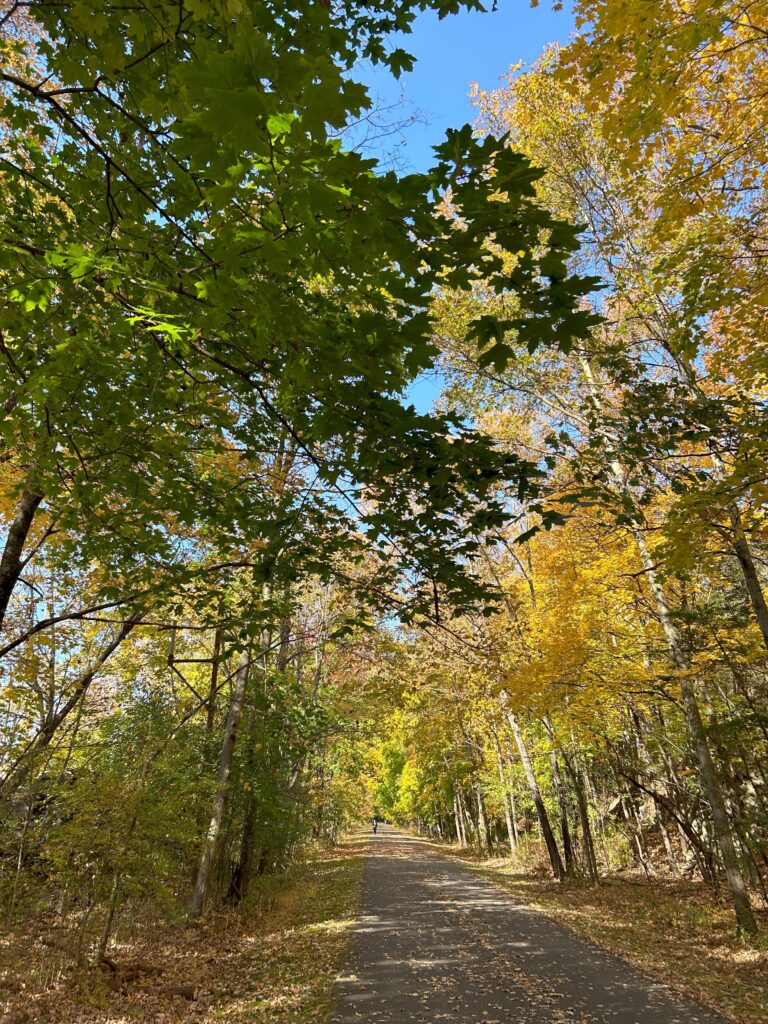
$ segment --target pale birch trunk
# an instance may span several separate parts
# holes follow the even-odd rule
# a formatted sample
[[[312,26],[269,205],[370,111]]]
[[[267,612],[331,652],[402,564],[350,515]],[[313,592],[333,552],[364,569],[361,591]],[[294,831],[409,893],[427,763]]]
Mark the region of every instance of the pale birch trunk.
[[[556,841],[524,738],[515,715],[511,711],[507,711],[507,716],[519,753],[528,785],[535,808],[549,857],[554,877],[560,880],[564,877],[565,871]]]
[[[496,728],[494,726],[493,731],[497,759],[497,763],[505,820],[510,848],[511,852],[515,850],[517,845],[515,830],[513,824],[508,789],[505,776],[502,752]]]
[[[457,839],[460,847],[465,849],[466,845],[466,834],[464,829],[464,825],[461,812],[461,807],[457,791],[454,794],[454,814],[456,826]]]

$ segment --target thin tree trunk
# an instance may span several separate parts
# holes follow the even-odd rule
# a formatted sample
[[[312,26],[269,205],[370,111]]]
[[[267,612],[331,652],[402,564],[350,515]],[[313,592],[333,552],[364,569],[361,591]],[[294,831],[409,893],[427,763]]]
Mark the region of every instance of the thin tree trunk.
[[[247,898],[253,876],[255,847],[254,843],[258,813],[258,804],[251,793],[248,803],[241,840],[240,857],[239,862],[233,874],[228,896],[234,902],[238,904]]]
[[[32,815],[34,799],[30,795],[27,805],[22,833],[20,838],[19,847],[16,863],[16,869],[8,906],[8,916],[10,920],[15,905],[18,888],[24,862],[26,840]]]
[[[750,545],[745,532],[740,510],[736,501],[730,501],[726,507],[732,531],[730,542],[742,572],[746,588],[764,644],[768,648],[768,608],[752,555]],[[695,369],[691,362],[670,349],[671,353],[684,371],[690,389],[699,398],[704,397],[704,393],[699,385]],[[709,444],[709,449],[715,478],[720,482],[724,482],[728,475],[728,470],[714,444]]]
[[[739,862],[730,821],[721,785],[712,756],[693,683],[688,673],[688,660],[682,648],[676,627],[672,621],[666,596],[660,583],[642,530],[636,526],[634,533],[641,559],[667,642],[673,664],[681,674],[681,693],[688,727],[694,746],[703,794],[709,806],[716,840],[718,845],[739,929],[750,935],[756,934],[758,929]]]
[[[670,837],[669,830],[658,803],[654,801],[657,814],[656,819],[662,839],[670,871],[676,876],[680,876],[680,871]]]
[[[497,759],[497,764],[502,798],[505,820],[510,848],[513,852],[517,845],[515,831],[513,824],[508,791],[504,770],[502,753],[497,731],[494,726],[493,733]]]
[[[461,844],[464,849],[469,845],[469,836],[461,795],[457,793],[457,804],[459,816],[459,823],[461,831]]]
[[[680,782],[667,749],[668,740],[666,722],[661,710],[657,708],[656,713],[661,732],[661,739],[659,743],[659,753],[665,774],[664,785],[666,792],[664,799],[660,798],[660,794],[653,794],[653,800],[666,812],[668,819],[675,823],[680,843],[681,854],[685,854],[686,849],[699,868],[703,879],[706,880],[700,852],[682,825],[678,809],[671,798],[671,794],[682,789]],[[683,873],[680,864],[676,861],[676,873]],[[669,800],[665,802],[668,796]]]
[[[72,711],[82,700],[99,670],[129,634],[140,619],[141,615],[135,615],[126,621],[111,642],[101,651],[96,660],[89,668],[74,684],[69,699],[54,713],[49,715],[27,747],[10,768],[0,783],[0,791],[5,793],[15,791],[22,783],[31,769],[34,755],[49,746],[60,726]]]
[[[214,645],[209,688],[209,695],[207,704],[206,727],[206,734],[211,735],[214,728],[216,704],[216,698],[222,640],[222,627],[216,627],[214,638]]]
[[[636,524],[632,529],[649,586],[651,590],[673,664],[681,676],[681,694],[689,731],[693,742],[703,794],[709,806],[716,840],[720,853],[739,929],[750,935],[757,934],[757,924],[750,904],[748,892],[739,863],[731,825],[722,789],[709,746],[693,682],[688,674],[689,662],[681,643],[677,629],[671,618],[668,602],[655,568],[641,527]],[[634,499],[627,485],[622,467],[615,459],[609,467],[619,493],[633,506]],[[601,402],[589,361],[582,356],[580,360],[596,411],[601,412]],[[714,460],[720,459],[714,451]]]
[[[508,789],[509,797],[515,848],[519,847],[520,837],[517,824],[516,800],[514,787],[510,779],[509,791]]]
[[[291,632],[292,624],[290,615],[286,614],[282,619],[280,623],[280,630],[279,634],[280,640],[276,660],[276,668],[279,673],[285,672],[290,656],[290,650]],[[290,587],[287,583],[284,592],[284,599],[287,603],[290,599]]]
[[[463,822],[461,816],[461,810],[457,792],[454,790],[454,815],[457,840],[461,848],[466,848],[466,840],[463,827]]]
[[[19,500],[14,517],[10,525],[0,563],[0,627],[2,625],[12,593],[24,566],[23,550],[34,520],[35,513],[42,500],[42,496],[33,485],[33,471],[30,471]]]
[[[550,744],[550,760],[554,787],[560,813],[561,833],[565,866],[565,876],[573,876],[575,867],[568,815],[568,809],[564,785],[561,776],[555,744],[554,732],[549,720],[545,718],[544,725]]]
[[[752,555],[750,546],[743,528],[740,511],[733,501],[728,507],[728,512],[733,532],[731,543],[742,572],[748,594],[765,646],[768,647],[768,608]]]
[[[478,822],[478,837],[480,848],[484,848],[491,855],[493,851],[491,839],[488,827],[484,796],[481,788],[478,784],[475,788]]]
[[[637,857],[645,873],[646,877],[650,879],[653,873],[648,853],[647,847],[636,804],[631,795],[625,795],[622,800],[623,813],[634,842],[637,853]]]
[[[461,812],[465,841],[467,847],[474,839],[475,830],[473,822],[468,812],[467,805],[460,787],[458,793],[459,806]]]
[[[108,906],[107,916],[102,931],[97,951],[97,956],[96,960],[98,964],[104,963],[110,939],[119,900],[119,893],[120,873],[115,870]]]
[[[652,778],[655,774],[653,762],[644,737],[641,717],[632,703],[630,701],[629,705],[631,721],[634,729],[638,754],[643,771]],[[662,810],[658,800],[653,800],[655,822],[661,836],[670,869],[674,874],[680,874],[674,857],[674,853]]]
[[[517,824],[517,815],[515,789],[511,772],[508,776],[505,771],[505,777],[507,780],[507,793],[508,793],[515,846],[517,848],[520,842],[520,836]],[[505,743],[507,762],[511,768],[513,761],[512,749],[505,737]]]
[[[190,913],[193,918],[199,917],[204,906],[214,854],[229,796],[229,784],[234,752],[238,730],[242,715],[244,701],[249,674],[250,654],[247,648],[241,654],[234,681],[232,700],[225,727],[219,762],[216,793],[214,797],[210,823],[203,844],[195,886],[190,908]]]
[[[517,745],[526,778],[537,815],[549,857],[554,877],[560,880],[564,877],[565,873],[563,864],[538,783],[524,739],[515,715],[511,711],[507,711],[508,720]]]
[[[571,780],[576,797],[584,847],[584,858],[588,876],[593,883],[597,884],[599,877],[594,843],[589,816],[589,812],[584,783],[577,768],[566,751],[562,750],[563,763]]]

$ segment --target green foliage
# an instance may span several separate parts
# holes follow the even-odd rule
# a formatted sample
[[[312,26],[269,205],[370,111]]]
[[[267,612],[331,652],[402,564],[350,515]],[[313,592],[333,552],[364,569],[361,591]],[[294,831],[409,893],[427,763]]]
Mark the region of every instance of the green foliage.
[[[424,10],[481,9],[477,0],[304,1],[290,8],[254,0],[92,5],[36,0],[9,13],[0,38],[2,287],[0,516],[4,525],[2,738],[11,766],[0,782],[2,884],[16,913],[30,904],[88,935],[139,903],[177,914],[188,904],[196,863],[209,904],[268,904],[299,853],[376,812],[488,852],[514,848],[558,875],[558,846],[570,875],[631,868],[697,871],[715,885],[730,831],[735,859],[765,889],[765,622],[758,621],[765,551],[764,299],[764,125],[739,97],[761,93],[764,64],[744,26],[696,1],[702,23],[664,4],[677,95],[644,11],[628,6],[629,36],[615,0],[580,0],[595,20],[562,56],[555,52],[480,100],[481,124],[447,132],[427,173],[398,175],[357,150],[348,129],[373,109],[354,67],[366,58],[401,76],[414,59],[388,41]],[[448,383],[438,412],[422,415],[402,399],[419,373],[438,368]],[[699,733],[678,707],[688,692],[703,708]],[[712,775],[730,818],[715,837]],[[701,55],[700,83],[687,58]]]
[[[197,819],[210,790],[202,770],[200,732],[156,755],[173,724],[173,711],[155,700],[137,702],[103,722],[84,751],[54,774],[51,769],[35,794],[41,811],[39,858],[51,884],[74,894],[85,910],[91,902],[106,901],[117,878],[121,899],[148,898],[169,910],[178,907],[179,881],[197,832]],[[46,842],[45,837],[51,830],[56,841]]]
[[[400,178],[343,146],[336,134],[372,102],[346,70],[364,55],[400,70],[411,63],[402,49],[386,52],[382,42],[395,25],[407,31],[417,5],[308,4],[289,13],[255,1],[238,3],[236,12],[193,3],[173,12],[156,3],[130,14],[108,3],[94,17],[81,3],[61,6],[40,2],[30,6],[32,36],[7,43],[22,55],[22,68],[2,74],[5,117],[15,131],[2,182],[12,199],[3,212],[2,236],[9,240],[0,264],[8,304],[3,349],[10,369],[1,399],[12,411],[4,437],[68,538],[61,557],[99,563],[146,586],[178,585],[190,572],[179,557],[179,536],[191,529],[279,550],[286,523],[301,511],[318,521],[313,550],[292,547],[292,571],[317,572],[349,537],[343,514],[351,508],[371,540],[396,541],[408,571],[469,597],[478,586],[457,567],[467,552],[466,536],[499,522],[504,512],[495,490],[510,480],[519,491],[536,491],[531,467],[496,450],[492,442],[449,417],[420,416],[397,400],[410,380],[434,361],[430,307],[437,284],[464,285],[482,276],[495,290],[520,296],[518,328],[527,343],[566,347],[593,322],[578,302],[589,281],[560,274],[577,235],[535,203],[532,183],[539,173],[499,142],[475,139],[467,125],[438,147],[434,171]],[[342,479],[352,481],[350,500],[293,497],[277,511],[256,479],[230,488],[222,463],[233,442],[243,458],[257,461],[278,445],[280,434],[290,437],[301,460],[334,492]],[[521,254],[511,274],[487,247],[491,238]],[[456,212],[448,217],[434,207],[447,189]],[[36,60],[53,72],[41,83]]]

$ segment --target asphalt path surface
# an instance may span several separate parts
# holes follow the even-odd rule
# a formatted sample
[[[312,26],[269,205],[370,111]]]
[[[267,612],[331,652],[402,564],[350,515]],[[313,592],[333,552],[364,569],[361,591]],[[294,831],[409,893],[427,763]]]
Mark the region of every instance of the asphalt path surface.
[[[529,908],[461,864],[437,854],[428,844],[385,825],[371,841],[364,869],[361,914],[354,930],[348,962],[338,984],[338,997],[330,1024],[397,1022],[412,1024],[452,1021],[461,1024],[694,1024],[730,1024],[725,1017],[676,995],[625,962],[580,938],[539,912]]]

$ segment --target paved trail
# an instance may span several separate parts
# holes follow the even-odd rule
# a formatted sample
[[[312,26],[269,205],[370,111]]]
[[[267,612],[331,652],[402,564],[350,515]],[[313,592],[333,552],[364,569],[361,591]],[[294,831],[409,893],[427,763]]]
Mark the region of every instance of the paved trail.
[[[337,1005],[330,1024],[397,1022],[401,1024],[430,1024],[447,1021],[467,1024],[730,1024],[724,1018],[694,1003],[683,1001],[618,958],[597,949],[539,913],[528,908],[460,864],[437,855],[425,844],[386,826],[373,840],[365,868],[361,917],[355,929],[349,962],[340,981]]]

